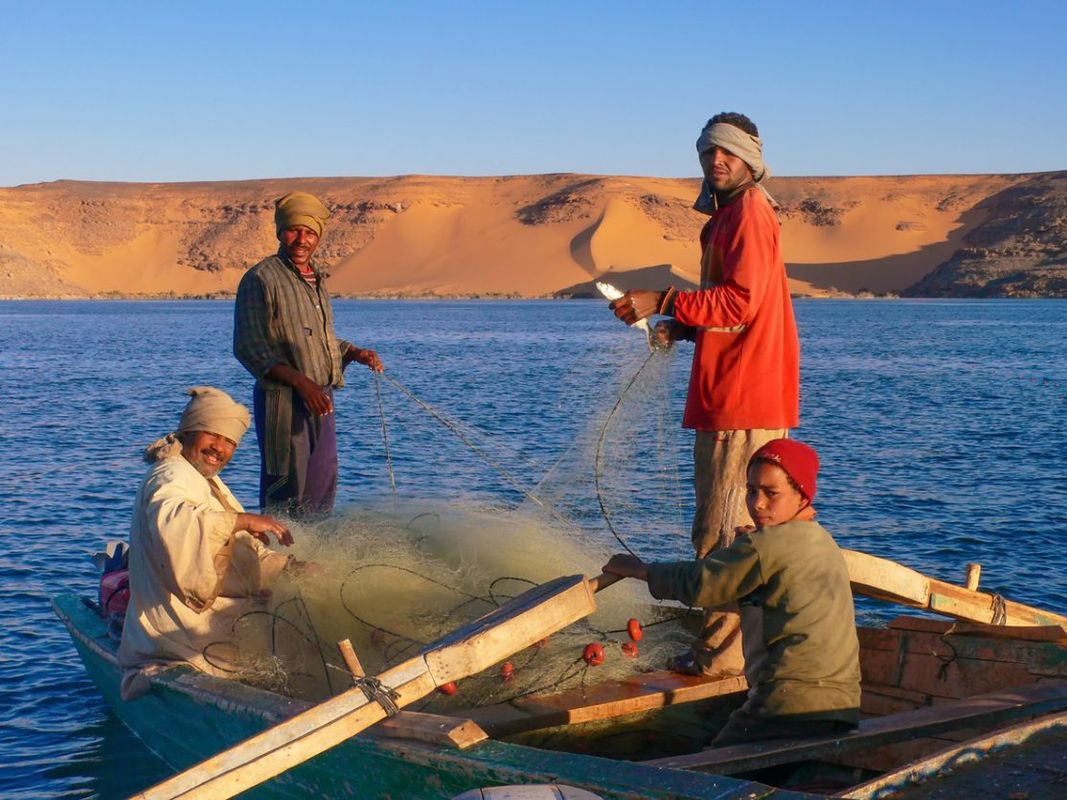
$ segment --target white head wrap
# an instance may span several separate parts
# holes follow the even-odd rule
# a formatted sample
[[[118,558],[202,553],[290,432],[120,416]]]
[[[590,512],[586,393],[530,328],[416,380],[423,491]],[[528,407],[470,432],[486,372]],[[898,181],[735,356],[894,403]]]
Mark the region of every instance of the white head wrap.
[[[205,386],[198,386],[187,390],[191,397],[182,415],[177,431],[181,433],[189,431],[203,431],[226,437],[238,443],[250,426],[251,418],[248,408],[236,402],[225,392],[216,388]]]
[[[763,161],[763,146],[760,137],[748,133],[732,124],[720,122],[712,124],[708,123],[702,131],[696,143],[698,157],[717,146],[741,158],[750,169],[755,183],[759,186],[770,174],[770,170]],[[703,213],[712,214],[717,207],[713,191],[706,178],[702,182],[701,191],[693,208]],[[777,205],[767,193],[773,205]]]
[[[171,433],[148,446],[144,452],[145,462],[152,463],[181,455],[182,446],[178,434],[191,431],[203,431],[223,436],[238,443],[251,424],[251,417],[247,408],[235,402],[226,392],[212,387],[198,386],[187,390],[191,397],[184,410],[176,432]]]

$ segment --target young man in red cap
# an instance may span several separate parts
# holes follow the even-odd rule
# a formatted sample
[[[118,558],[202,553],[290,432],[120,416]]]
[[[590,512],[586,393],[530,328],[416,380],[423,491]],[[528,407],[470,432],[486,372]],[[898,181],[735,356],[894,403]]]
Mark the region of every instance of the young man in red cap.
[[[648,581],[652,596],[708,608],[740,600],[746,676],[750,689],[746,704],[734,713],[712,744],[721,746],[768,738],[804,736],[847,731],[858,724],[860,699],[859,650],[848,571],[844,558],[830,534],[815,519],[814,501],[819,463],[814,449],[795,440],[776,439],[759,448],[748,463],[746,501],[755,526],[743,528],[731,546],[713,551],[700,562],[646,563],[631,555],[614,555],[604,567],[604,571]]]

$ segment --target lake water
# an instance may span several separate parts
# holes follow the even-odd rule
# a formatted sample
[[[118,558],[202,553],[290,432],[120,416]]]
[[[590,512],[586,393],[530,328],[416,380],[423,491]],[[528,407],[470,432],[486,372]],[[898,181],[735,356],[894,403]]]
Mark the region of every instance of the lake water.
[[[819,490],[820,517],[842,545],[887,556],[952,582],[962,582],[967,562],[983,563],[983,587],[1067,613],[1067,303],[1059,301],[797,301],[803,351],[802,427],[794,434],[819,448],[824,464]],[[589,301],[471,302],[340,301],[336,305],[338,332],[381,353],[390,377],[446,419],[448,428],[388,379],[379,388],[391,447],[384,448],[376,382],[356,365],[338,402],[342,472],[338,506],[379,504],[391,497],[390,464],[399,494],[407,498],[513,507],[533,496],[567,518],[606,554],[619,549],[605,523],[595,485],[619,535],[645,557],[686,556],[691,436],[679,427],[691,349],[649,359],[641,337],[617,324],[603,303]],[[86,555],[111,538],[125,538],[133,495],[144,470],[142,447],[174,427],[188,386],[213,383],[249,403],[250,381],[230,355],[231,303],[206,302],[0,302],[0,529],[5,547],[0,559],[0,796],[7,798],[124,797],[169,774],[105,709],[47,601],[61,591],[94,594],[95,575]],[[254,506],[258,465],[254,439],[248,439],[224,476],[239,497]],[[863,613],[882,617],[897,610],[866,603]]]

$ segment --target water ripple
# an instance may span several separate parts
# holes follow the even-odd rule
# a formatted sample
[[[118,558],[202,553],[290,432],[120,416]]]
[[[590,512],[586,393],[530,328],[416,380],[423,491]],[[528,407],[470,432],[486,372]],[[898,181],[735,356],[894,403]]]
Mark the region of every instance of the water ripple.
[[[803,344],[802,438],[819,448],[824,463],[819,495],[820,516],[842,544],[893,558],[948,581],[961,582],[967,562],[983,562],[983,584],[1019,600],[1067,611],[1065,456],[1063,421],[1067,416],[1067,315],[1062,302],[800,302],[796,303]],[[142,448],[172,428],[191,384],[215,384],[250,403],[251,385],[230,354],[231,303],[75,303],[1,302],[0,409],[0,531],[6,546],[0,557],[0,662],[6,679],[0,686],[0,796],[7,798],[126,797],[167,772],[105,709],[47,600],[61,590],[93,595],[95,580],[88,553],[127,533],[133,493],[143,473]],[[595,302],[343,302],[336,305],[338,329],[351,339],[379,350],[394,377],[444,414],[493,461],[513,473],[518,489],[385,381],[382,386],[398,490],[404,497],[518,504],[532,491],[570,518],[607,553],[617,549],[595,503],[591,459],[608,411],[645,356],[644,345]],[[603,491],[619,530],[642,554],[659,558],[687,557],[692,435],[679,429],[691,350],[683,344],[675,356],[656,360],[612,422],[605,438]],[[342,466],[339,506],[379,503],[391,495],[372,379],[355,367],[337,400]],[[258,466],[255,446],[244,446],[227,470],[227,481],[241,498],[255,498]],[[895,608],[862,600],[859,613],[868,620],[897,613]],[[70,359],[70,341],[79,342],[80,358]],[[25,392],[29,386],[48,386],[45,395]]]

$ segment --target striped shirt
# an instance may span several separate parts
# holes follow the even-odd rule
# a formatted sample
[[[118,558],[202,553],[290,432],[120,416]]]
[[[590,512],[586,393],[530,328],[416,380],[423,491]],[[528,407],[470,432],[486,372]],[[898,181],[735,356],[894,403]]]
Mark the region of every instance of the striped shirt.
[[[321,273],[316,269],[317,285],[310,285],[288,259],[276,254],[265,259],[247,271],[240,282],[236,296],[233,342],[235,356],[256,379],[265,393],[263,467],[266,474],[274,476],[288,474],[291,456],[290,436],[293,410],[293,391],[289,386],[269,379],[266,374],[274,365],[285,364],[299,371],[320,386],[344,386],[342,359],[351,344],[345,340],[336,338],[331,304]]]
[[[288,260],[276,254],[265,259],[248,270],[240,282],[236,299],[233,341],[234,355],[267,391],[279,386],[265,377],[270,368],[278,364],[286,364],[303,373],[320,386],[343,387],[342,357],[351,344],[335,335],[332,308],[322,275],[316,270],[317,286],[311,286]]]

